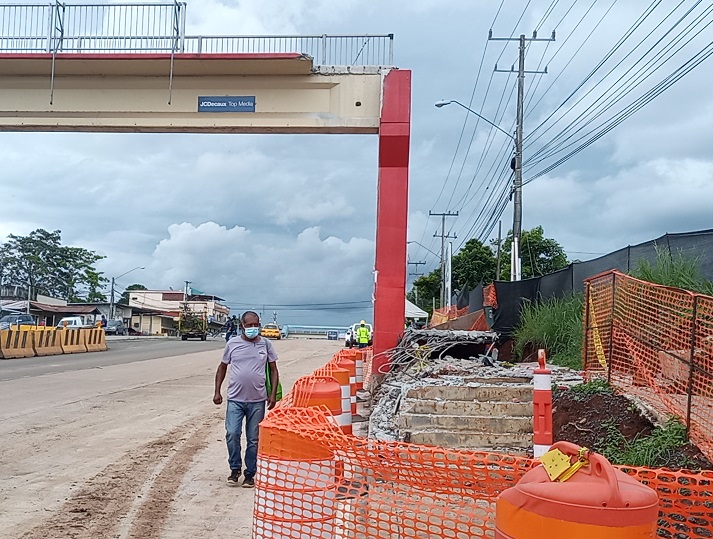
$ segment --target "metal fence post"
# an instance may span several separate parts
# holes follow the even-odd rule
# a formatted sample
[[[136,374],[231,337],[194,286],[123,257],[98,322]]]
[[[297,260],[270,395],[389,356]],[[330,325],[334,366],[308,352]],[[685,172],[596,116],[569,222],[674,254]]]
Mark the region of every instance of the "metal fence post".
[[[322,58],[321,65],[326,65],[327,49],[327,38],[326,34],[322,34]]]
[[[52,43],[54,24],[54,12],[55,6],[50,2],[48,12],[48,30],[46,52],[52,52]]]
[[[392,33],[393,34],[389,34],[389,65],[392,66],[394,65],[394,59],[393,61],[394,53],[393,49],[394,43],[394,34]]]
[[[589,305],[591,290],[591,282],[585,282],[585,305],[584,328],[584,334],[583,357],[582,359],[583,363],[583,369],[586,373],[588,362],[588,358],[590,327],[590,317],[591,315]]]
[[[687,433],[690,439],[692,407],[693,388],[695,365],[695,352],[697,331],[697,321],[698,295],[694,295],[692,318],[691,337],[689,363],[689,376],[687,392],[687,400],[686,425]]]
[[[181,15],[180,32],[180,52],[183,53],[185,52],[186,24],[186,16],[187,4],[184,2],[182,2],[180,11]]]
[[[610,317],[609,340],[609,347],[607,371],[607,381],[611,386],[612,370],[613,366],[612,365],[614,342],[614,336],[613,332],[614,328],[615,303],[616,287],[616,273],[612,273],[612,287],[611,302]]]

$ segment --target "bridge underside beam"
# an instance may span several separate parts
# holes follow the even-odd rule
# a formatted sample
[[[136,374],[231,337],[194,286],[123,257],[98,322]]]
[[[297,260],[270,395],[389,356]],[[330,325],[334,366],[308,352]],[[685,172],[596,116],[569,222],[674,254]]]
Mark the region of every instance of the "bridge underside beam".
[[[66,54],[56,56],[52,79],[52,54],[22,54],[0,55],[0,131],[48,131],[230,133],[310,133],[375,134],[379,132],[382,74],[377,72],[319,74],[314,72],[311,59],[301,54],[267,54],[175,55],[171,78],[171,57],[165,54]],[[200,97],[254,97],[254,111],[236,112],[199,112]]]

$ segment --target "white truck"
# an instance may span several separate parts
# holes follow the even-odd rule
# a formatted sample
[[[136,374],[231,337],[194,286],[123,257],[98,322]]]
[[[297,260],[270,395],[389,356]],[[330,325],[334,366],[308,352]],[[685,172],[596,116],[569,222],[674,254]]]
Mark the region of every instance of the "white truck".
[[[95,327],[94,325],[85,321],[83,317],[79,316],[69,316],[61,319],[57,325],[57,329],[70,329],[91,328]]]

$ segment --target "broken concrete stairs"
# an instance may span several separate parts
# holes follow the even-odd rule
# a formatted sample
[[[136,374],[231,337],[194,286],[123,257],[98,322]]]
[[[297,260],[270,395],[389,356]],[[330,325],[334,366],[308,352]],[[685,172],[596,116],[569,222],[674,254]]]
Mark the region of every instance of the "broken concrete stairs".
[[[401,406],[399,417],[399,438],[412,443],[446,447],[489,450],[516,449],[526,450],[532,446],[533,389],[529,379],[503,378],[497,380],[484,379],[468,379],[469,385],[443,385],[425,386],[409,389]]]

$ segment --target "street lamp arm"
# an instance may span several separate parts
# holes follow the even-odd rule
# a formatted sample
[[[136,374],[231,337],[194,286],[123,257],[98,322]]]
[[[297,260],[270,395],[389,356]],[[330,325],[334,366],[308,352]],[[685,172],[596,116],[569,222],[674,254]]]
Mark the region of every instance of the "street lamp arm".
[[[144,267],[135,267],[116,277],[113,278],[115,279],[119,279],[124,276],[138,269],[144,270],[146,268]]]
[[[440,255],[437,254],[417,241],[407,241],[407,244],[416,244],[418,245],[430,253],[439,258],[440,258]]]
[[[512,140],[515,141],[515,137],[497,125],[480,114],[476,112],[469,107],[456,100],[443,100],[435,103],[435,107],[439,108],[453,103],[458,105],[467,110],[506,135]]]

